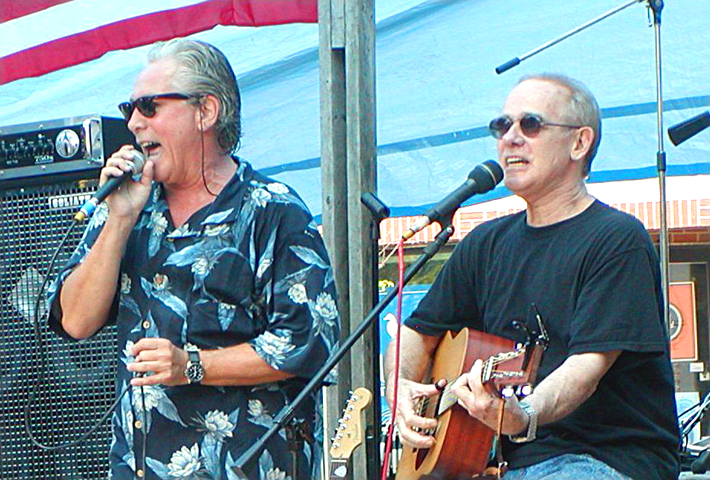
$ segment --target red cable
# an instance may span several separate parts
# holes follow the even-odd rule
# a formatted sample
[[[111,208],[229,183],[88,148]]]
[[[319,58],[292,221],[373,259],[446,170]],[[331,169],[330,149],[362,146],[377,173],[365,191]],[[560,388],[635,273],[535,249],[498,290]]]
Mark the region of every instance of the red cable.
[[[404,280],[404,262],[403,251],[404,239],[401,239],[398,245],[398,271],[399,275],[398,282],[397,311],[396,319],[397,321],[397,331],[395,339],[394,391],[393,392],[393,399],[391,411],[391,419],[387,437],[387,441],[384,456],[381,473],[381,480],[386,480],[387,476],[387,469],[392,446],[392,441],[396,415],[396,411],[398,396],[399,370],[400,356],[401,321],[402,311],[402,303]]]

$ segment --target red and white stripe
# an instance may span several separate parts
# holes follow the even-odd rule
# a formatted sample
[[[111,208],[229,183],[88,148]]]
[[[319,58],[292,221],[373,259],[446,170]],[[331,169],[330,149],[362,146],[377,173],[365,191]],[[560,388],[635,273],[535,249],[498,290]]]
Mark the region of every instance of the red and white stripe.
[[[185,36],[210,29],[218,25],[259,26],[292,23],[317,23],[317,0],[124,0],[113,2],[102,0],[1,0],[0,6],[0,84],[28,77],[33,77],[98,58],[109,51],[134,48],[162,40]]]

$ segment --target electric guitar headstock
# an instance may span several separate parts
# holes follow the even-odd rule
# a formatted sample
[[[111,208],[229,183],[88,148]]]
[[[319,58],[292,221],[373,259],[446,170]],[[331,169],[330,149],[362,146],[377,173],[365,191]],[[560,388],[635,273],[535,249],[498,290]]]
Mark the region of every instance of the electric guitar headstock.
[[[364,409],[369,405],[372,400],[372,394],[367,388],[357,388],[351,395],[348,400],[342,416],[339,420],[335,436],[332,440],[330,451],[331,462],[330,477],[331,480],[340,479],[345,477],[348,471],[348,461],[356,447],[360,445],[364,440],[362,421],[362,414]]]

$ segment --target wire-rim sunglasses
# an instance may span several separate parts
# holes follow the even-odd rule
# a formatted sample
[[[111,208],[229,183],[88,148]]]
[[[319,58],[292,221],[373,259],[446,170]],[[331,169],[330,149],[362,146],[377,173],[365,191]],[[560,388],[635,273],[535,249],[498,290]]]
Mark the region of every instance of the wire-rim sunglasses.
[[[547,127],[582,128],[582,125],[573,125],[554,123],[543,120],[541,116],[534,114],[528,113],[517,119],[513,119],[505,114],[490,121],[488,128],[490,133],[495,139],[500,139],[506,134],[516,121],[519,121],[522,133],[527,137],[532,138],[538,135],[542,129]]]
[[[178,99],[185,100],[199,97],[196,95],[173,92],[169,93],[166,93],[143,96],[131,101],[119,103],[118,107],[127,122],[129,121],[136,107],[142,115],[149,118],[155,116],[157,107],[156,100],[163,99]]]

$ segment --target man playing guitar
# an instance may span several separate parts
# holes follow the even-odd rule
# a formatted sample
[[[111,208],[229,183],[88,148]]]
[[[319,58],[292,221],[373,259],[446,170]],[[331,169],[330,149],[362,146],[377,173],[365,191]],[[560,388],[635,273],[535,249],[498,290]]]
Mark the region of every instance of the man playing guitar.
[[[598,201],[586,191],[585,181],[601,138],[600,110],[592,94],[580,83],[564,76],[543,74],[523,78],[507,97],[502,115],[491,122],[489,129],[497,141],[499,161],[505,172],[506,187],[526,201],[527,210],[479,225],[457,247],[423,300],[402,328],[399,390],[396,423],[404,444],[423,450],[434,448],[437,419],[423,416],[416,407],[418,400],[438,395],[442,385],[425,376],[443,333],[467,327],[497,336],[518,339],[510,320],[529,321],[531,304],[537,305],[551,339],[538,370],[538,384],[532,394],[520,400],[515,396],[504,399],[482,382],[482,361],[478,361],[449,387],[462,409],[492,430],[502,433],[501,451],[509,466],[504,480],[678,479],[679,466],[677,448],[679,438],[667,334],[663,321],[659,266],[655,250],[641,222]],[[394,352],[392,343],[386,357],[387,398],[392,406],[394,383]],[[461,444],[458,454],[463,456],[477,447],[475,442]]]

